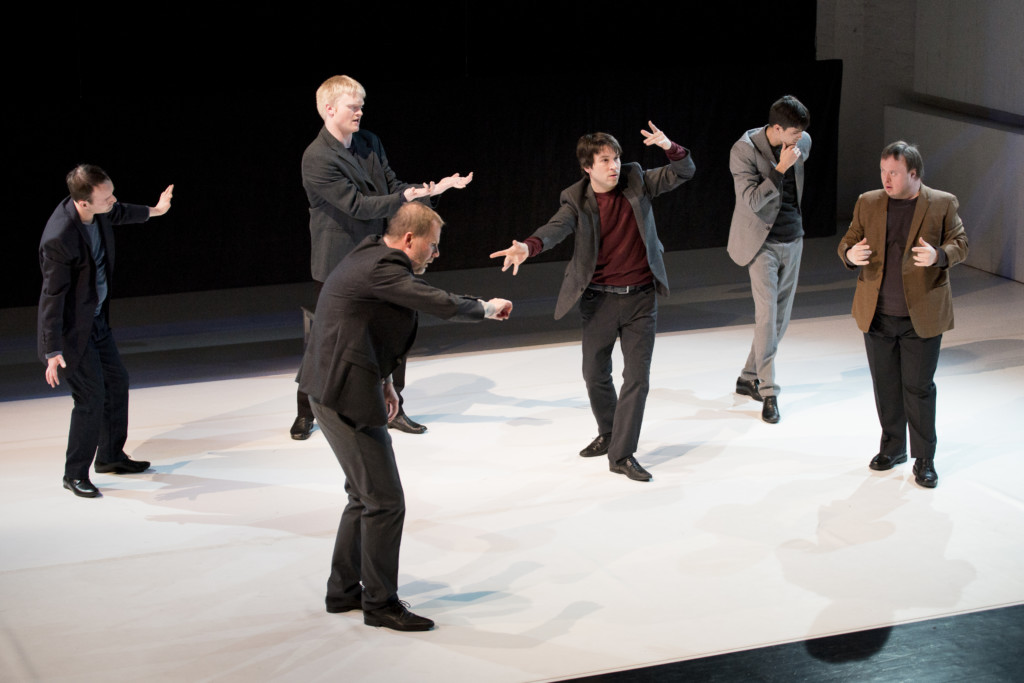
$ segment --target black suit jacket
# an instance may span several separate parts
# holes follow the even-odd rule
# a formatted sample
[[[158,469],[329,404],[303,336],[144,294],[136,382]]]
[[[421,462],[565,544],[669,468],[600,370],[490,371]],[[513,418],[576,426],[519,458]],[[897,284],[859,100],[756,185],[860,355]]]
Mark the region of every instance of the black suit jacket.
[[[44,229],[39,248],[39,257],[43,280],[38,310],[37,347],[39,358],[45,363],[47,354],[62,351],[68,372],[72,372],[83,354],[90,335],[98,299],[96,287],[96,265],[93,259],[88,234],[78,215],[72,199],[68,196],[53,212]],[[108,293],[100,314],[108,320],[110,299],[113,288],[115,256],[113,225],[145,222],[149,217],[148,206],[118,203],[106,214],[94,216],[105,252]]]
[[[418,311],[455,321],[474,322],[484,319],[484,305],[479,299],[448,293],[413,276],[411,262],[404,252],[388,247],[379,236],[372,236],[363,240],[328,276],[317,303],[316,315],[297,380],[300,390],[336,412],[357,428],[381,426],[388,422],[382,383],[405,358],[415,339]]]
[[[550,249],[571,234],[575,233],[574,253],[567,267],[556,305],[555,318],[560,319],[570,310],[590,283],[596,268],[601,231],[596,198],[588,176],[561,192],[559,209],[547,224],[537,229],[532,236],[542,240],[544,250]],[[657,291],[663,295],[669,295],[668,280],[663,258],[664,248],[657,234],[651,203],[652,198],[677,187],[694,176],[695,166],[688,150],[686,156],[658,169],[645,170],[635,163],[623,164],[620,171],[619,188],[632,207],[641,237],[646,247],[648,264],[654,276]]]
[[[311,243],[311,272],[314,280],[324,282],[338,263],[367,236],[384,234],[387,219],[405,203],[403,191],[411,185],[400,181],[390,167],[379,137],[363,129],[353,135],[351,148],[347,149],[324,127],[304,152],[302,160],[302,181],[309,203]],[[357,161],[356,156],[366,160],[369,172]]]

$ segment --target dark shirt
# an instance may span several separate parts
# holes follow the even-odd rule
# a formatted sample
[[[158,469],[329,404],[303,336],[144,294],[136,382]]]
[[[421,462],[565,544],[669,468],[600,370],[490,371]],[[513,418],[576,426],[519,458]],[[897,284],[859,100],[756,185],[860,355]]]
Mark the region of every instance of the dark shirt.
[[[599,250],[595,270],[591,280],[593,284],[617,286],[640,286],[652,282],[654,277],[649,265],[646,247],[642,239],[632,206],[618,187],[607,193],[594,192],[597,203],[601,229]],[[665,153],[670,161],[677,161],[685,158],[688,154],[687,150],[675,142]],[[529,250],[529,256],[535,256],[543,250],[543,243],[539,238],[531,236],[525,242]]]
[[[792,242],[800,238],[804,235],[801,212],[799,206],[796,187],[795,168],[794,164],[783,174],[773,169],[769,175],[780,191],[781,201],[779,212],[772,226],[767,239],[775,242]],[[781,150],[781,146],[772,146],[772,151],[777,163]]]
[[[879,293],[876,311],[886,315],[905,317],[909,315],[903,285],[902,266],[908,237],[918,197],[908,199],[897,199],[889,198],[886,219],[886,238],[882,284]]]

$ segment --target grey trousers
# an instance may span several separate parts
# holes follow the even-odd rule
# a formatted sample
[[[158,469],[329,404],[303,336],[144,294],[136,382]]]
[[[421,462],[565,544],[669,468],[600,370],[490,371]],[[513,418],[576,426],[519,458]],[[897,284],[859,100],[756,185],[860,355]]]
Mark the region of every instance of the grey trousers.
[[[387,426],[355,429],[336,412],[309,398],[312,411],[345,474],[345,485],[348,501],[340,519],[327,588],[326,605],[340,605],[361,599],[364,612],[379,608],[397,597],[399,553],[405,513],[404,495]]]
[[[759,380],[759,393],[763,396],[775,396],[781,391],[775,380],[775,370],[774,363],[779,344],[788,326],[798,279],[803,243],[802,238],[793,242],[783,243],[766,241],[748,266],[755,309],[755,333],[749,354],[740,375],[744,380]]]

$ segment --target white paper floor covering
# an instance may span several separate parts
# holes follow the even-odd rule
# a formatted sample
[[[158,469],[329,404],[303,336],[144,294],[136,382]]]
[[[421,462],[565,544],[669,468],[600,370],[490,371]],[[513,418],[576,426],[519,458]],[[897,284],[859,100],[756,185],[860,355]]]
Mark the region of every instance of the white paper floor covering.
[[[731,392],[752,333],[749,324],[658,336],[651,389],[638,459],[655,477],[646,485],[607,472],[607,459],[576,456],[595,434],[574,344],[419,359],[409,365],[408,413],[430,426],[426,436],[393,435],[408,500],[399,594],[439,626],[431,633],[405,634],[363,626],[360,612],[329,616],[322,605],[336,523],[344,502],[342,473],[320,432],[304,443],[289,439],[295,388],[290,374],[133,389],[128,452],[155,465],[149,473],[128,477],[93,475],[103,499],[79,500],[60,487],[70,397],[0,402],[0,679],[80,681],[543,681],[695,657],[1024,602],[1024,460],[1020,434],[1024,411],[1024,285],[961,268],[957,276],[991,279],[956,299],[957,328],[945,336],[939,371],[939,487],[932,491],[915,486],[908,464],[882,474],[867,469],[879,436],[861,336],[849,315],[793,321],[779,355],[781,424],[768,426],[759,419],[760,404]]]

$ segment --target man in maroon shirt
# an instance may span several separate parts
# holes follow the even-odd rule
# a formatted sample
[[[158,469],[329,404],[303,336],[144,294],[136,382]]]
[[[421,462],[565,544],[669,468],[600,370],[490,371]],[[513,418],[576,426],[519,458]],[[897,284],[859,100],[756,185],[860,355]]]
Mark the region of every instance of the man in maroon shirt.
[[[664,148],[670,164],[647,171],[635,163],[621,164],[621,147],[614,137],[605,133],[584,134],[577,143],[577,156],[585,177],[562,192],[558,212],[524,242],[514,241],[510,248],[490,254],[492,258],[504,257],[503,271],[512,266],[514,275],[525,260],[553,247],[572,233],[577,241],[556,305],[555,318],[560,320],[579,300],[582,323],[583,374],[599,434],[580,454],[583,458],[608,454],[610,470],[638,481],[649,481],[652,477],[635,459],[649,384],[650,367],[656,331],[657,294],[668,295],[668,280],[651,205],[652,198],[677,187],[692,177],[696,169],[688,150],[674,143],[650,121],[650,131],[642,130],[645,145]],[[621,341],[624,363],[623,384],[617,396],[613,382],[611,356],[617,338]]]

